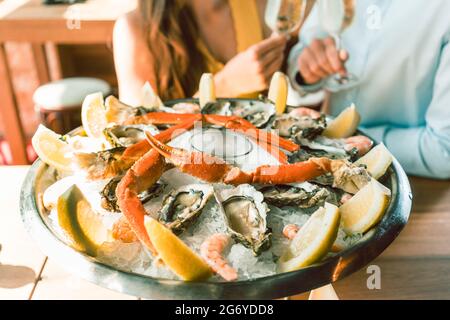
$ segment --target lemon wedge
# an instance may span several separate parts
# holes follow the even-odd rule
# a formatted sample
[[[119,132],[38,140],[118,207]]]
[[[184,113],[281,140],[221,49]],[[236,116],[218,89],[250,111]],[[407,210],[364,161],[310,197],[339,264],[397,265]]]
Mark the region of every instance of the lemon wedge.
[[[274,103],[277,114],[282,114],[285,112],[287,100],[288,92],[288,78],[284,73],[280,72],[275,72],[271,80],[268,95],[268,99]]]
[[[103,138],[103,131],[106,127],[108,123],[106,117],[106,110],[104,104],[103,94],[100,92],[88,95],[84,100],[82,106],[81,116],[82,122],[83,127],[87,135],[92,138]]]
[[[345,138],[349,137],[355,133],[360,122],[360,116],[356,109],[355,105],[353,104],[344,110],[332,121],[328,124],[326,129],[324,130],[323,135],[329,138],[333,138],[338,139]]]
[[[150,84],[149,82],[146,82],[143,87],[142,90],[142,99],[141,103],[143,107],[150,108],[155,108],[153,107],[159,108],[164,106],[160,98],[155,92],[153,88]]]
[[[357,165],[366,165],[367,170],[373,178],[378,179],[385,174],[388,168],[393,162],[393,157],[392,155],[385,146],[383,143],[376,146],[365,155],[359,159],[354,163]]]
[[[214,102],[216,101],[215,88],[215,86],[213,76],[211,73],[204,73],[201,77],[199,87],[199,98],[200,108],[203,108],[207,103]]]
[[[76,185],[73,185],[58,198],[57,207],[58,221],[59,225],[63,230],[69,239],[72,245],[76,250],[84,252],[92,256],[96,256],[97,250],[102,243],[108,239],[108,231],[103,224],[101,217],[96,214],[89,203]]]
[[[336,239],[340,221],[339,209],[335,206],[325,202],[325,206],[320,208],[315,212],[311,216],[305,224],[296,235],[289,245],[286,252],[281,256],[278,263],[278,267],[281,272],[286,272],[296,270],[310,265],[321,260],[330,250]]]
[[[62,136],[56,133],[42,125],[40,125],[32,138],[32,144],[35,151],[41,160],[47,164],[59,170],[67,172],[67,171],[71,171],[71,147],[67,143],[62,140]]]
[[[77,177],[73,175],[70,175],[59,180],[54,183],[47,188],[45,190],[43,194],[42,200],[43,204],[46,209],[50,210],[56,207],[60,196],[77,182]]]
[[[349,200],[339,208],[342,219],[342,225],[344,230],[347,234],[362,233],[367,231],[381,220],[389,203],[390,195],[390,190],[373,178],[369,183],[360,190]]]
[[[206,279],[212,275],[212,272],[209,266],[194,252],[190,248],[168,229],[154,219],[146,217],[145,226],[151,241],[160,257],[169,268],[182,279],[186,281],[194,281]]]

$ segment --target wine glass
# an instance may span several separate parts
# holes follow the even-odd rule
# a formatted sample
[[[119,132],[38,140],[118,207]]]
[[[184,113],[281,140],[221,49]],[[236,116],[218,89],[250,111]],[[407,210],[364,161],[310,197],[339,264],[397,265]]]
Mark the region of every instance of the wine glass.
[[[355,0],[318,0],[319,20],[322,28],[335,39],[336,47],[339,53],[342,48],[342,33],[352,24],[355,13]],[[331,92],[336,92],[354,87],[359,81],[357,77],[351,73],[344,76],[337,74],[330,77],[325,81],[324,87]]]
[[[307,0],[268,0],[265,12],[265,22],[274,32],[278,34],[282,34],[288,36],[299,27],[305,15],[306,10]]]

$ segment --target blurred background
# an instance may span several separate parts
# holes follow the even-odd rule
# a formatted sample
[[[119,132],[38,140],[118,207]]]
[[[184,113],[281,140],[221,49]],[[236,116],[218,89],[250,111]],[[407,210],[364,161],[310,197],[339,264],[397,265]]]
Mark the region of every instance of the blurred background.
[[[61,4],[47,4],[42,0],[0,0],[0,136],[0,164],[25,164],[35,157],[29,143],[31,137],[40,121],[39,111],[44,115],[49,107],[56,115],[49,111],[50,117],[59,117],[67,111],[55,110],[53,104],[65,102],[49,101],[44,89],[35,102],[32,95],[41,86],[47,83],[71,77],[88,77],[105,81],[113,94],[117,89],[117,82],[114,69],[112,46],[112,32],[115,20],[120,16],[136,8],[136,0],[89,0],[67,5]],[[24,143],[28,146],[25,155],[21,147]],[[73,84],[68,84],[68,90],[73,90]],[[105,88],[105,83],[99,82],[97,84]],[[22,122],[16,121],[17,114]]]

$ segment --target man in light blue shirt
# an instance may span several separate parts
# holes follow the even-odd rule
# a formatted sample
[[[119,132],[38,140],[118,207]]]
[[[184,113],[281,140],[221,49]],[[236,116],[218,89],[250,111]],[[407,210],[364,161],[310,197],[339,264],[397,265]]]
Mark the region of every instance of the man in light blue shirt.
[[[320,25],[317,4],[301,30],[299,43],[292,49],[289,60],[289,74],[293,87],[302,94],[319,90],[323,84],[323,80],[337,71],[343,74],[348,71],[360,79],[356,87],[330,94],[330,113],[336,115],[354,102],[362,118],[362,125],[366,132],[374,138],[385,143],[388,148],[400,162],[409,174],[444,179],[450,179],[450,0],[411,0],[407,1],[395,0],[356,0],[356,10],[354,22],[342,35],[343,45],[347,52],[337,52],[332,39],[327,37],[320,29]]]

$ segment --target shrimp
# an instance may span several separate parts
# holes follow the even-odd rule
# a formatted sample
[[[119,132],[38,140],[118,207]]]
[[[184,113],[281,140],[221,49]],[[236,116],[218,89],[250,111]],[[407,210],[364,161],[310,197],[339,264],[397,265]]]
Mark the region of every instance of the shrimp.
[[[344,141],[345,144],[344,147],[346,151],[349,151],[355,148],[358,150],[358,155],[361,156],[365,155],[371,148],[374,142],[367,137],[363,136],[351,136],[353,137],[346,138]]]
[[[284,227],[282,232],[284,236],[290,240],[294,239],[294,238],[300,229],[301,228],[297,225],[295,224],[289,224]]]
[[[229,236],[222,234],[218,233],[211,236],[205,240],[202,244],[200,249],[200,253],[203,258],[213,270],[227,281],[233,281],[237,279],[237,271],[228,264],[221,254],[229,242]]]
[[[300,117],[307,116],[312,118],[315,119],[319,118],[321,116],[320,112],[316,111],[316,110],[304,107],[298,107],[289,112],[289,115],[296,117]]]
[[[125,217],[122,217],[114,223],[112,231],[112,236],[115,240],[119,240],[125,243],[130,243],[138,241],[138,239]]]
[[[192,114],[201,112],[200,111],[200,109],[199,105],[192,103],[177,103],[171,108],[174,110],[178,113],[192,113]]]

